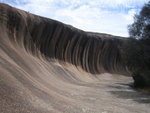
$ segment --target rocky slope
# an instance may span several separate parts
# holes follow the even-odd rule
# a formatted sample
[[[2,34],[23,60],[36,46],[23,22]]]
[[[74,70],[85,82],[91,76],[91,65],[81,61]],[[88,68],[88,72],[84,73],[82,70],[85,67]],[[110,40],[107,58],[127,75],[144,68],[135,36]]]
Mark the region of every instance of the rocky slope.
[[[60,22],[31,14],[4,4],[0,4],[0,112],[5,113],[75,113],[79,113],[83,112],[88,113],[140,113],[149,113],[150,102],[149,97],[150,96],[139,93],[135,91],[127,85],[132,82],[131,77],[121,76],[116,74],[130,75],[125,65],[124,65],[121,53],[121,49],[124,43],[127,39],[123,39],[119,37],[105,34],[86,32]]]

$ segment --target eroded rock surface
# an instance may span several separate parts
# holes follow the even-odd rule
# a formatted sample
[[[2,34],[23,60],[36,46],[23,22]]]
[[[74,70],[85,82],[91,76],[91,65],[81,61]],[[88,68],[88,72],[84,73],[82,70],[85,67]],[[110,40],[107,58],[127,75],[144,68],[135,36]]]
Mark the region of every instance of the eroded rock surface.
[[[0,4],[0,112],[3,113],[149,113],[150,101],[150,96],[137,92],[128,85],[133,82],[131,77],[123,76],[117,74],[128,74],[128,73],[121,57],[120,47],[124,44],[122,44],[125,40],[119,37],[103,34],[86,32],[64,24],[57,21],[30,14],[21,10],[19,10],[4,4]],[[107,74],[111,72],[115,74]]]

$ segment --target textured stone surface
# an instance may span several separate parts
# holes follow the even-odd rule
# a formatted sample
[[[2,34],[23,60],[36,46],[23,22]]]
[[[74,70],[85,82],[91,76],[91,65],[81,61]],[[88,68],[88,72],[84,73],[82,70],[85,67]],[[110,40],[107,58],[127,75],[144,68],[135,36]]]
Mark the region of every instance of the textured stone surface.
[[[117,74],[118,73],[123,74],[127,74],[126,70],[121,57],[120,48],[124,40],[119,37],[103,34],[86,32],[53,20],[30,14],[21,10],[16,9],[4,4],[0,4],[0,112],[3,113],[149,113],[150,101],[150,96],[137,92],[128,86],[132,81],[131,77],[122,76]],[[105,73],[103,72],[117,73],[116,74],[111,74]]]

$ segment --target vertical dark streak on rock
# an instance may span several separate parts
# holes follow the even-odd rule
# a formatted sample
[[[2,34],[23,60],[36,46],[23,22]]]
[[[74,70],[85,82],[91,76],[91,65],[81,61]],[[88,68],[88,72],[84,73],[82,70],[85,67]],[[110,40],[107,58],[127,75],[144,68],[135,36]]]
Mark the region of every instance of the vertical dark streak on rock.
[[[0,16],[0,19],[1,23],[6,24],[8,29],[10,33],[10,41],[14,42],[21,46],[23,45],[26,50],[35,56],[38,56],[39,52],[41,53],[44,58],[49,59],[56,59],[60,61],[67,62],[80,67],[84,70],[88,72],[93,74],[97,74],[105,72],[112,72],[117,73],[123,70],[125,70],[124,67],[123,61],[121,57],[120,46],[122,46],[122,39],[118,37],[112,36],[103,35],[96,33],[91,33],[80,30],[73,27],[51,19],[44,18],[24,12],[24,15],[23,15],[16,9],[11,8],[7,8],[7,14],[5,14],[6,11],[1,7],[0,6],[0,11],[2,16]],[[19,34],[23,32],[23,35]],[[1,17],[3,16],[4,18]]]

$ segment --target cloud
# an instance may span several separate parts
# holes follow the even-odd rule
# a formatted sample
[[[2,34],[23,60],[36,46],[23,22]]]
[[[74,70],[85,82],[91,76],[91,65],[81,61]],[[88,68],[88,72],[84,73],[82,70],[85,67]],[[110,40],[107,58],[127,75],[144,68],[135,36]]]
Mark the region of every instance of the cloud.
[[[58,20],[67,24],[70,24],[80,29],[86,30],[87,31],[100,32],[123,36],[128,36],[127,27],[129,24],[133,23],[133,18],[134,14],[138,12],[140,10],[144,3],[148,2],[148,0],[104,0],[106,1],[98,0],[43,0],[0,0],[0,2],[8,3],[9,4],[14,6],[15,7],[28,11],[35,14],[54,19]]]

